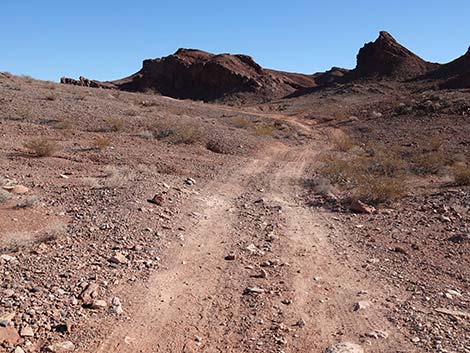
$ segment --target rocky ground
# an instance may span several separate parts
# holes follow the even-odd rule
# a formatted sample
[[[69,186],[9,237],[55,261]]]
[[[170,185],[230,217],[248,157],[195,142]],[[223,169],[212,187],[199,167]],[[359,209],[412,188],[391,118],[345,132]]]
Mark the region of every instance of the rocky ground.
[[[1,74],[0,79],[0,173],[2,189],[0,211],[0,344],[4,352],[335,352],[470,352],[469,293],[468,187],[454,185],[446,173],[409,177],[413,187],[402,199],[377,206],[373,214],[354,214],[338,199],[330,200],[308,183],[317,176],[323,154],[333,149],[330,136],[337,129],[359,140],[379,141],[387,146],[408,144],[412,152],[420,149],[438,130],[445,154],[468,153],[468,92],[429,94],[413,93],[413,88],[386,83],[372,85],[352,84],[257,106],[239,108],[176,100],[159,96],[54,84]],[[31,143],[40,136],[53,143],[53,154],[39,158],[31,153]]]

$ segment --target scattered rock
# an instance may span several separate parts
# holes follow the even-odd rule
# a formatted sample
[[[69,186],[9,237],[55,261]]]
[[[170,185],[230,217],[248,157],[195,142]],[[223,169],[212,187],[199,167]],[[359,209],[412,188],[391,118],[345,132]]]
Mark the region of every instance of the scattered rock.
[[[120,264],[127,264],[128,262],[128,261],[127,257],[123,254],[119,252],[115,253],[109,260],[111,263]]]
[[[20,336],[25,337],[32,337],[34,336],[34,332],[32,328],[29,326],[25,326],[21,329],[20,334]]]
[[[155,195],[152,199],[148,199],[147,202],[160,206],[162,206],[164,202],[164,200],[163,196],[159,195]]]
[[[403,247],[397,246],[393,249],[395,251],[393,252],[399,253],[404,255],[408,255],[408,253]]]
[[[349,207],[351,211],[359,213],[363,213],[370,214],[377,212],[376,211],[375,207],[368,205],[359,200],[353,200],[350,205]]]
[[[387,332],[379,330],[374,330],[367,333],[366,332],[366,336],[371,338],[378,339],[384,339],[388,338],[389,334]]]
[[[458,234],[451,236],[448,240],[454,243],[462,244],[468,242],[470,242],[470,236],[469,234],[465,234],[461,233],[459,234]]]
[[[266,291],[265,290],[259,287],[248,287],[244,289],[244,294],[262,294]]]
[[[442,308],[437,308],[436,311],[437,312],[448,315],[456,317],[461,317],[465,318],[470,319],[470,313],[467,312],[450,309]]]
[[[25,351],[19,346],[17,346],[13,352],[14,353],[25,353]]]
[[[228,261],[232,261],[236,259],[236,258],[235,254],[230,254],[226,255],[224,259]]]
[[[91,303],[95,297],[96,298],[99,294],[99,285],[96,283],[92,283],[88,284],[78,298],[82,299],[85,304]]]
[[[331,346],[326,349],[325,353],[364,353],[364,351],[362,347],[356,344],[351,343],[347,342],[344,342]]]
[[[252,244],[249,244],[245,249],[250,252],[250,253],[254,255],[258,255],[260,256],[264,255],[264,251],[260,250],[256,245]]]
[[[62,341],[64,342],[60,342],[54,343],[46,347],[47,351],[54,353],[63,353],[70,352],[74,350],[75,350],[75,345],[70,341]]]
[[[0,345],[2,344],[13,345],[17,343],[21,338],[17,331],[14,327],[10,326],[6,326],[8,327],[0,327]]]
[[[27,186],[19,185],[16,185],[12,186],[3,186],[2,188],[7,191],[14,194],[24,194],[28,192],[29,192],[29,188],[25,187]]]
[[[108,305],[106,301],[104,300],[94,300],[90,305],[89,307],[92,309],[99,310],[107,308]]]
[[[0,254],[0,259],[5,261],[6,262],[12,262],[16,261],[16,257],[8,255],[9,254],[2,254],[1,256]]]
[[[364,310],[370,307],[370,302],[366,301],[360,301],[356,303],[355,303],[353,307],[353,310],[356,311]]]
[[[187,178],[186,180],[185,178],[185,184],[189,185],[190,186],[195,185],[196,183],[195,179],[191,178]]]

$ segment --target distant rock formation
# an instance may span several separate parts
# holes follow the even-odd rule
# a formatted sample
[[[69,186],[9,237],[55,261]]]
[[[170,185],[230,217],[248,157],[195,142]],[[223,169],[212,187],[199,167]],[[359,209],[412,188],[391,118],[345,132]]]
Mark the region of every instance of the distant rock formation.
[[[181,99],[191,99],[211,101],[230,95],[244,93],[250,93],[267,99],[284,96],[298,89],[316,86],[313,76],[264,69],[254,61],[251,57],[244,55],[221,54],[217,55],[194,49],[179,49],[175,54],[166,57],[155,59],[145,60],[141,70],[135,74],[120,80],[108,82],[102,82],[84,79],[75,80],[66,78],[61,79],[62,83],[93,87],[114,88],[129,91],[143,92],[152,90],[163,95]]]
[[[422,59],[400,44],[387,32],[381,31],[376,41],[367,43],[359,52],[357,56],[357,67],[345,76],[346,81],[364,78],[390,78],[398,80],[404,80],[416,77],[437,68],[438,64],[428,62]]]
[[[327,86],[363,80],[371,81],[384,79],[401,82],[426,79],[434,85],[434,79],[441,88],[470,88],[470,50],[463,56],[447,64],[442,65],[425,61],[400,44],[387,32],[381,31],[378,38],[373,42],[366,43],[360,50],[357,56],[357,66],[352,70],[334,67],[328,71],[310,75],[285,72],[263,68],[248,55],[214,54],[194,49],[179,49],[173,54],[162,58],[145,60],[141,70],[130,76],[119,80],[102,82],[81,77],[77,80],[63,77],[61,83],[88,87],[107,88],[136,92],[145,92],[149,91],[174,98],[210,101],[226,101],[239,99],[245,102],[260,102],[285,97],[293,97],[307,94]]]
[[[442,88],[456,89],[461,88],[470,88],[470,47],[467,52],[463,55],[455,60],[441,66],[436,70],[424,76],[424,78],[439,81],[439,86]]]
[[[87,87],[102,88],[107,88],[111,89],[113,88],[117,88],[115,85],[110,82],[102,82],[94,80],[91,80],[84,77],[80,76],[78,80],[77,80],[70,78],[65,77],[61,77],[60,82],[60,83]]]

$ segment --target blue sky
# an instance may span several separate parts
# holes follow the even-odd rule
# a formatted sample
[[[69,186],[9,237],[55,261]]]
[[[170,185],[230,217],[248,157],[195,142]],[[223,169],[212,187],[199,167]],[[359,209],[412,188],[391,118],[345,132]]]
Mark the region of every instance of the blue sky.
[[[212,52],[244,53],[253,56],[262,66],[280,70],[310,73],[326,70],[332,66],[354,67],[357,51],[364,43],[376,39],[379,30],[387,30],[411,50],[430,61],[447,62],[463,54],[470,44],[470,0],[391,0],[387,1],[369,0],[316,1],[312,0],[289,1],[241,0],[228,2],[221,0],[165,1],[79,0],[75,1],[0,0],[0,40],[2,44],[2,53],[0,57],[0,71],[8,71],[17,74],[26,74],[40,79],[57,80],[62,76],[76,77],[80,75],[95,79],[106,80],[121,78],[139,70],[143,59],[168,55],[180,47],[197,48]]]

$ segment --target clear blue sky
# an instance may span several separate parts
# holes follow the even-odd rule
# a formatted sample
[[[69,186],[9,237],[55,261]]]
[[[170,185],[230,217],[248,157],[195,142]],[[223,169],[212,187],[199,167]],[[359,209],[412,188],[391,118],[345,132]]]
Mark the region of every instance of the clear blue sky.
[[[282,70],[309,73],[326,70],[332,66],[354,67],[357,51],[364,43],[376,39],[379,30],[387,30],[411,50],[430,61],[446,62],[464,53],[470,44],[470,0],[464,0],[327,0],[320,1],[310,0],[241,0],[228,2],[223,0],[136,0],[132,1],[116,0],[0,0],[0,39],[1,43],[0,70],[29,75],[41,79],[56,80],[61,76],[76,77],[80,75],[101,80],[122,78],[139,70],[143,59],[168,55],[180,47],[197,48],[212,52],[247,53],[263,66]]]

